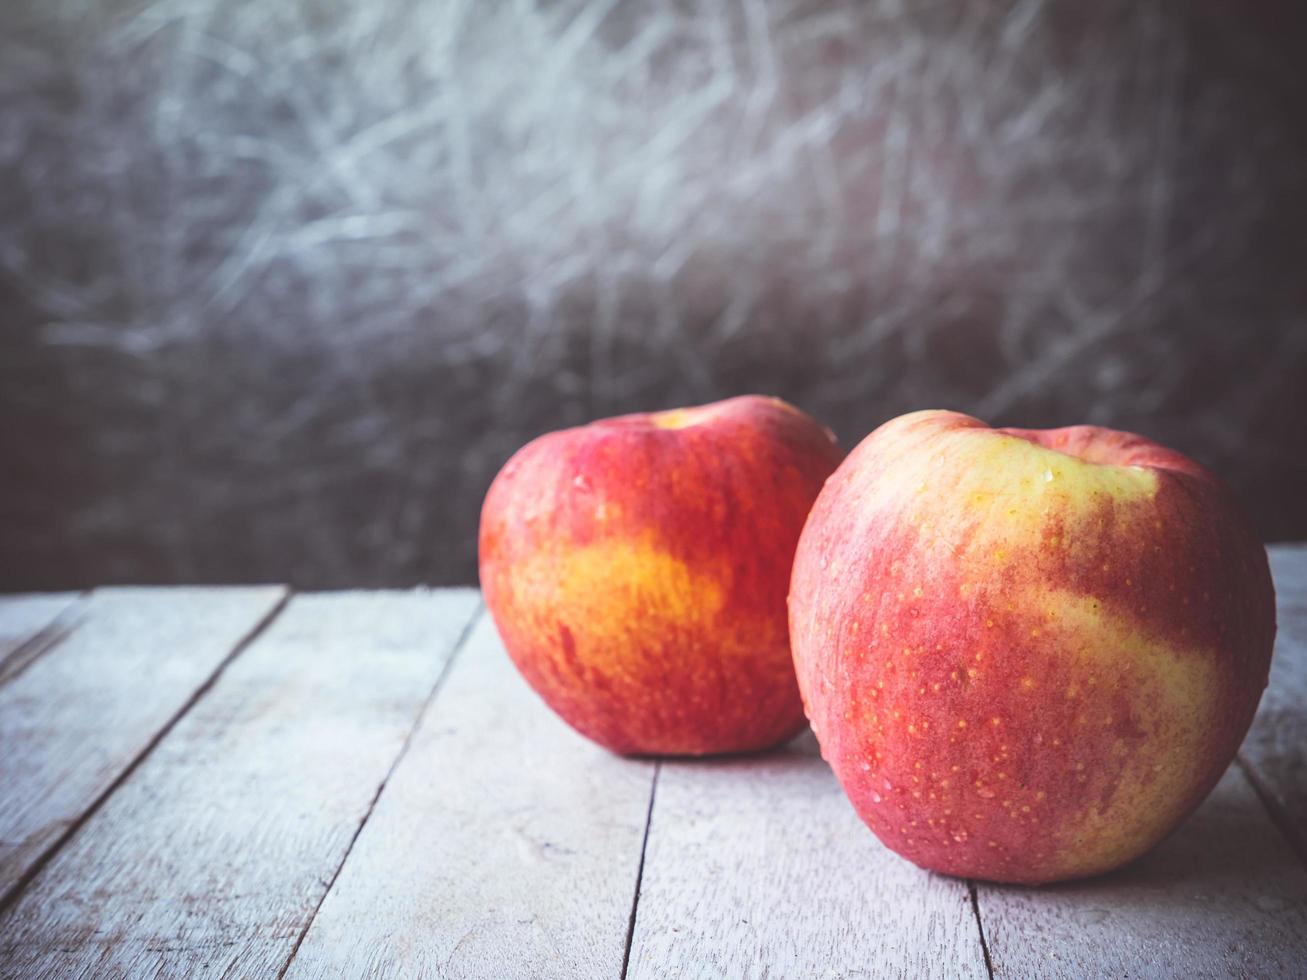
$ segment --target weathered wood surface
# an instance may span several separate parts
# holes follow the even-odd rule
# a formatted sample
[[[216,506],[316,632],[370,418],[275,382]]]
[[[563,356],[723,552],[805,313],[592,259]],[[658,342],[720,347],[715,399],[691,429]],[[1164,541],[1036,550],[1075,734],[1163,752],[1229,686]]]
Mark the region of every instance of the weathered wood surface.
[[[1278,822],[1292,838],[1301,859],[1307,866],[1307,545],[1271,547],[1270,552],[1272,569],[1276,584],[1278,633],[1270,680],[1254,724],[1240,752],[1240,758],[1254,782],[1273,809]],[[1307,976],[1307,962],[1303,963],[1302,972]]]
[[[663,762],[657,784],[628,974],[637,980],[671,977],[744,978],[901,976],[906,977],[986,977],[986,968],[967,883],[926,873],[886,850],[858,820],[809,733],[778,753],[734,760]]]
[[[238,644],[273,609],[284,593],[276,588],[243,589],[110,589],[95,593],[82,611],[84,622],[0,688],[0,905],[88,808],[113,784],[218,668]]]
[[[477,604],[474,592],[318,595],[296,597],[64,846],[0,920],[0,959],[7,975],[30,978],[99,977],[276,976],[288,959],[333,878],[439,676],[451,648]],[[142,691],[172,674],[170,653],[151,644],[153,654],[126,674]],[[97,648],[100,656],[134,645],[151,620],[139,617],[133,630],[124,629],[116,644]],[[194,648],[194,638],[175,637],[176,653]],[[75,679],[47,677],[42,692]],[[56,663],[49,655],[36,666]]]
[[[63,593],[0,594],[0,660],[16,647],[26,642],[50,625],[53,621],[72,607],[80,597],[76,592]]]
[[[74,612],[79,603],[79,595],[75,593],[51,593],[46,594],[12,595],[0,596],[0,684],[15,676],[47,649],[51,647],[71,629],[76,619]]]
[[[1282,835],[1276,830],[1238,766],[1230,767],[1215,792],[1177,832],[1149,855],[1120,871],[1095,879],[1033,889],[980,884],[976,894],[996,977],[1217,977],[1300,978],[1307,974],[1307,875]]]
[[[487,615],[478,624],[425,717],[296,956],[289,977],[594,978],[620,976],[647,815],[654,763],[618,759],[580,737],[552,715],[516,674]]]
[[[0,687],[0,870],[0,977],[221,975],[511,977],[985,976],[984,932],[995,976],[1307,976],[1307,758],[1307,547],[1272,548],[1281,626],[1272,678],[1252,733],[1213,797],[1162,847],[1127,869],[1095,880],[1034,889],[968,884],[927,874],[885,851],[853,814],[807,735],[780,753],[706,762],[621,760],[588,743],[555,718],[518,678],[484,615],[446,675],[444,661],[473,614],[474,592],[296,597],[243,651],[239,643],[276,609],[277,590],[109,590],[82,597],[0,599],[0,649],[32,654]]]

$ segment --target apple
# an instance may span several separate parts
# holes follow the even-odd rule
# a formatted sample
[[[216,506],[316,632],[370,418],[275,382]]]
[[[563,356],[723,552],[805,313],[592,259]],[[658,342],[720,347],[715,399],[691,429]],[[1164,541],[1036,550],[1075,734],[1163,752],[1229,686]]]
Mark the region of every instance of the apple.
[[[480,576],[484,598],[507,650],[522,675],[554,711],[581,733],[617,753],[691,755],[758,750],[789,739],[806,724],[789,649],[786,597],[794,549],[810,506],[842,455],[831,432],[779,399],[747,396],[693,408],[623,416],[541,436],[514,455],[495,478],[482,509],[479,545]]]
[[[1136,435],[1090,426],[1045,430],[996,429],[959,413],[926,410],[891,420],[866,438],[831,477],[815,504],[798,545],[790,592],[791,642],[805,707],[824,754],[861,818],[889,848],[928,870],[1002,882],[1040,883],[1104,873],[1145,853],[1177,826],[1212,790],[1245,735],[1267,680],[1275,629],[1273,589],[1264,550],[1221,481],[1189,458]]]

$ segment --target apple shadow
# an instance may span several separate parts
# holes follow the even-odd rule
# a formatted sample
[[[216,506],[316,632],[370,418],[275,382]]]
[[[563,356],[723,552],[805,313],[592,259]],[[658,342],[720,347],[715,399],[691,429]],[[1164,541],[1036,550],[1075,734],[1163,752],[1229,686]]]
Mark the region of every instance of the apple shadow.
[[[744,751],[697,754],[654,754],[634,753],[624,754],[623,757],[635,761],[656,762],[710,766],[724,764],[766,760],[773,761],[794,755],[820,758],[820,748],[810,728],[805,726],[801,731],[776,744],[757,749]]]
[[[1060,896],[1085,902],[1110,893],[1114,908],[1137,903],[1155,911],[1167,904],[1251,900],[1270,909],[1295,896],[1307,909],[1307,876],[1295,852],[1274,823],[1237,763],[1232,764],[1207,799],[1174,831],[1150,851],[1121,868],[1096,876],[1036,886],[976,881],[986,889],[1037,896]],[[661,761],[705,771],[741,772],[757,770],[778,778],[821,769],[836,784],[811,730],[807,729],[776,748],[754,752],[693,757],[663,757]]]
[[[1151,975],[1155,973],[1222,976],[1300,976],[1307,961],[1307,872],[1287,840],[1273,824],[1242,772],[1232,765],[1208,799],[1178,828],[1149,853],[1119,869],[1096,877],[1038,886],[974,882],[978,916],[995,959],[1010,963],[1093,962],[1102,975]]]
[[[1121,868],[1093,877],[1036,886],[976,882],[987,890],[1002,893],[1065,898],[1088,904],[1096,897],[1109,898],[1113,909],[1122,910],[1137,905],[1155,914],[1167,907],[1210,906],[1217,909],[1225,901],[1251,902],[1264,911],[1272,911],[1296,902],[1307,909],[1307,876],[1293,849],[1275,825],[1237,764],[1232,764],[1209,796],[1179,827],[1149,852]]]
[[[805,727],[802,731],[784,741],[773,746],[750,751],[696,755],[633,755],[627,757],[639,761],[655,761],[665,764],[683,765],[702,770],[726,769],[737,770],[759,767],[780,771],[789,771],[797,767],[809,768],[816,764],[830,771],[821,756],[820,746],[810,728]]]
[[[1057,905],[1074,919],[1089,923],[1101,909],[1110,908],[1114,920],[1118,913],[1138,913],[1155,919],[1192,917],[1196,909],[1213,915],[1234,903],[1254,906],[1255,914],[1285,913],[1303,920],[1303,933],[1307,938],[1307,873],[1293,848],[1274,823],[1237,763],[1231,765],[1207,799],[1172,833],[1149,852],[1119,869],[1092,877],[1037,886],[974,881],[990,897],[1005,896],[1025,903]],[[660,761],[696,771],[778,779],[829,780],[831,791],[839,792],[836,778],[822,759],[819,746],[810,728],[780,746],[759,752],[693,757],[663,757]]]

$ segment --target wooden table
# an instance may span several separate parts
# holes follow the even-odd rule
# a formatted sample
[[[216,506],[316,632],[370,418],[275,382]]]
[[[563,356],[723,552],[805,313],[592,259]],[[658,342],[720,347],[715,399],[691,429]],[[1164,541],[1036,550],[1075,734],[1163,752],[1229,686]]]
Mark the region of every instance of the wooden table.
[[[1212,797],[1169,841],[1132,867],[1096,880],[1031,890],[933,876],[895,857],[861,826],[807,735],[776,754],[710,761],[629,761],[609,755],[565,728],[517,678],[473,590],[289,595],[283,588],[129,589],[0,598],[0,972],[6,977],[548,977],[1307,976],[1307,547],[1273,547],[1281,627],[1272,678],[1251,736]]]

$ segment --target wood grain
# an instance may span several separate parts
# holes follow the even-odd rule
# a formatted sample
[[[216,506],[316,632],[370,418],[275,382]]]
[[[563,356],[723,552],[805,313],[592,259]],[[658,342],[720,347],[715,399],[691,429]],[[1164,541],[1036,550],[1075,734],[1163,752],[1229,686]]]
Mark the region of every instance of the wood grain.
[[[75,617],[74,611],[80,600],[79,593],[43,593],[36,594],[0,595],[0,685],[15,676],[71,629]]]
[[[53,858],[0,922],[0,960],[6,972],[32,979],[77,976],[275,976],[283,966],[331,882],[477,602],[474,592],[297,596],[255,642],[239,656],[122,785]],[[173,652],[153,644],[124,675],[136,683],[168,676]],[[111,660],[115,647],[100,646],[97,653]],[[192,641],[179,637],[175,648],[186,649]]]
[[[1249,736],[1240,750],[1240,758],[1280,824],[1290,836],[1301,859],[1307,867],[1307,546],[1272,546],[1270,556],[1277,592],[1278,633],[1270,680]]]
[[[966,883],[926,873],[888,851],[857,818],[809,733],[781,752],[734,760],[664,762],[658,781],[636,919],[628,976],[644,980],[666,977],[740,978],[797,977],[986,977],[984,957]]]
[[[485,616],[437,689],[446,658],[477,605],[474,592],[300,596],[234,661],[231,652],[278,605],[279,589],[113,590],[77,595],[0,597],[0,897],[0,964],[0,977],[274,975],[284,966],[292,976],[594,977],[727,977],[985,976],[985,962],[966,883],[930,875],[887,852],[856,819],[808,735],[780,753],[731,760],[647,762],[619,759],[588,743],[552,715],[518,678]],[[1307,957],[1307,872],[1262,805],[1245,771],[1302,849],[1307,835],[1307,547],[1272,547],[1281,625],[1270,686],[1240,760],[1197,814],[1151,855],[1112,876],[1038,889],[977,885],[977,904],[996,976],[1303,976]]]
[[[424,720],[290,967],[289,977],[593,978],[619,977],[648,810],[654,763],[619,759],[582,738],[554,717],[516,674],[487,617],[479,623]]]
[[[0,687],[0,885],[0,905],[67,830],[134,761],[156,735],[214,673],[238,643],[268,615],[284,594],[279,588],[244,589],[109,589],[95,593],[85,605],[82,624],[59,644]]]
[[[1302,977],[1307,963],[1307,876],[1238,767],[1231,767],[1207,802],[1161,847],[1123,870],[1095,879],[1035,889],[982,884],[978,886],[979,908],[997,977],[1139,977],[1163,975],[1190,978],[1221,977]]]

